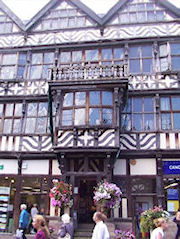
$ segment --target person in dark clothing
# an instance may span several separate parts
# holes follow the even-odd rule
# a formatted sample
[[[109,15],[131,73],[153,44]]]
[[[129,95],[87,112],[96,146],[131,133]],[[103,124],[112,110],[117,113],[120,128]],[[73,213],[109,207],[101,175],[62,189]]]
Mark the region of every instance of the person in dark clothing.
[[[67,214],[63,214],[61,218],[63,223],[60,230],[58,235],[60,239],[61,238],[62,238],[66,236],[66,234],[70,234],[68,235],[70,239],[73,239],[74,230],[73,225],[70,221],[70,216]]]
[[[176,214],[176,216],[173,221],[177,224],[177,231],[175,239],[180,239],[180,209],[179,209]]]
[[[19,221],[19,229],[22,230],[23,233],[22,238],[23,239],[27,239],[25,235],[26,231],[27,227],[28,229],[29,219],[29,214],[26,209],[27,209],[27,206],[25,204],[21,204],[20,208],[21,210]]]

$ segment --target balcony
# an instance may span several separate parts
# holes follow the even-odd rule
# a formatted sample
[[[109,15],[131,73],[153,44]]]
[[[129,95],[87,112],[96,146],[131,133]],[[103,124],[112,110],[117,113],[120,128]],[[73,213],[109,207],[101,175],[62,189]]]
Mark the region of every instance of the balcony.
[[[81,87],[93,85],[94,86],[102,85],[103,83],[103,86],[110,86],[117,87],[115,86],[127,87],[128,79],[128,69],[127,64],[119,65],[97,65],[89,64],[84,66],[83,65],[67,66],[53,67],[55,68],[50,69],[49,80],[49,87],[50,85],[53,89],[53,86],[61,88],[71,87],[74,86]]]

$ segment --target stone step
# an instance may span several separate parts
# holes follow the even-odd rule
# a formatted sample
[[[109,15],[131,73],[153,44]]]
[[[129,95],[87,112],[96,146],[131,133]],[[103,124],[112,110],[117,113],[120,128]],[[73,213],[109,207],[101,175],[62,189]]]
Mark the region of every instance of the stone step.
[[[91,237],[92,235],[92,230],[91,232],[89,231],[76,231],[74,234],[74,236],[82,236],[80,237],[85,236]]]

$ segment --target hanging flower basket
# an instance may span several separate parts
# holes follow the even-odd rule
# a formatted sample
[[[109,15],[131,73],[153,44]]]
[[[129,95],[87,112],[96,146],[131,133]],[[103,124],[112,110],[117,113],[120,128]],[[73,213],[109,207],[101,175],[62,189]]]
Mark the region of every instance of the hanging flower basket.
[[[135,239],[136,238],[133,233],[132,233],[129,231],[123,231],[118,229],[116,230],[115,231],[116,239]]]
[[[50,191],[49,197],[53,199],[51,200],[52,206],[61,208],[72,207],[73,203],[73,200],[71,199],[72,191],[72,185],[66,183],[62,181],[59,182],[57,179],[55,179],[51,182],[53,182],[54,186]]]
[[[148,232],[152,231],[155,228],[154,219],[160,218],[162,217],[167,219],[168,221],[169,217],[169,213],[161,208],[156,206],[156,207],[153,208],[155,209],[150,209],[145,211],[142,213],[141,214],[140,222],[141,232],[145,233]]]
[[[116,185],[116,184],[105,182],[107,181],[103,181],[99,183],[98,183],[97,187],[95,187],[94,193],[94,197],[93,197],[95,205],[99,206],[100,207],[102,212],[103,212],[107,209],[109,209],[119,207],[119,206],[121,199],[121,195],[122,193],[120,189]]]

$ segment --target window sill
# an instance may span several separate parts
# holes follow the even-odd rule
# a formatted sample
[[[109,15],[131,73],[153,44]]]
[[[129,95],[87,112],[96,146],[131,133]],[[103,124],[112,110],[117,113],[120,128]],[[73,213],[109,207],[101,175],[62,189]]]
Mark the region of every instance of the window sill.
[[[57,127],[56,130],[87,130],[85,129],[89,130],[87,129],[92,130],[107,129],[116,129],[118,128],[112,125],[99,125],[97,126],[65,126]]]

